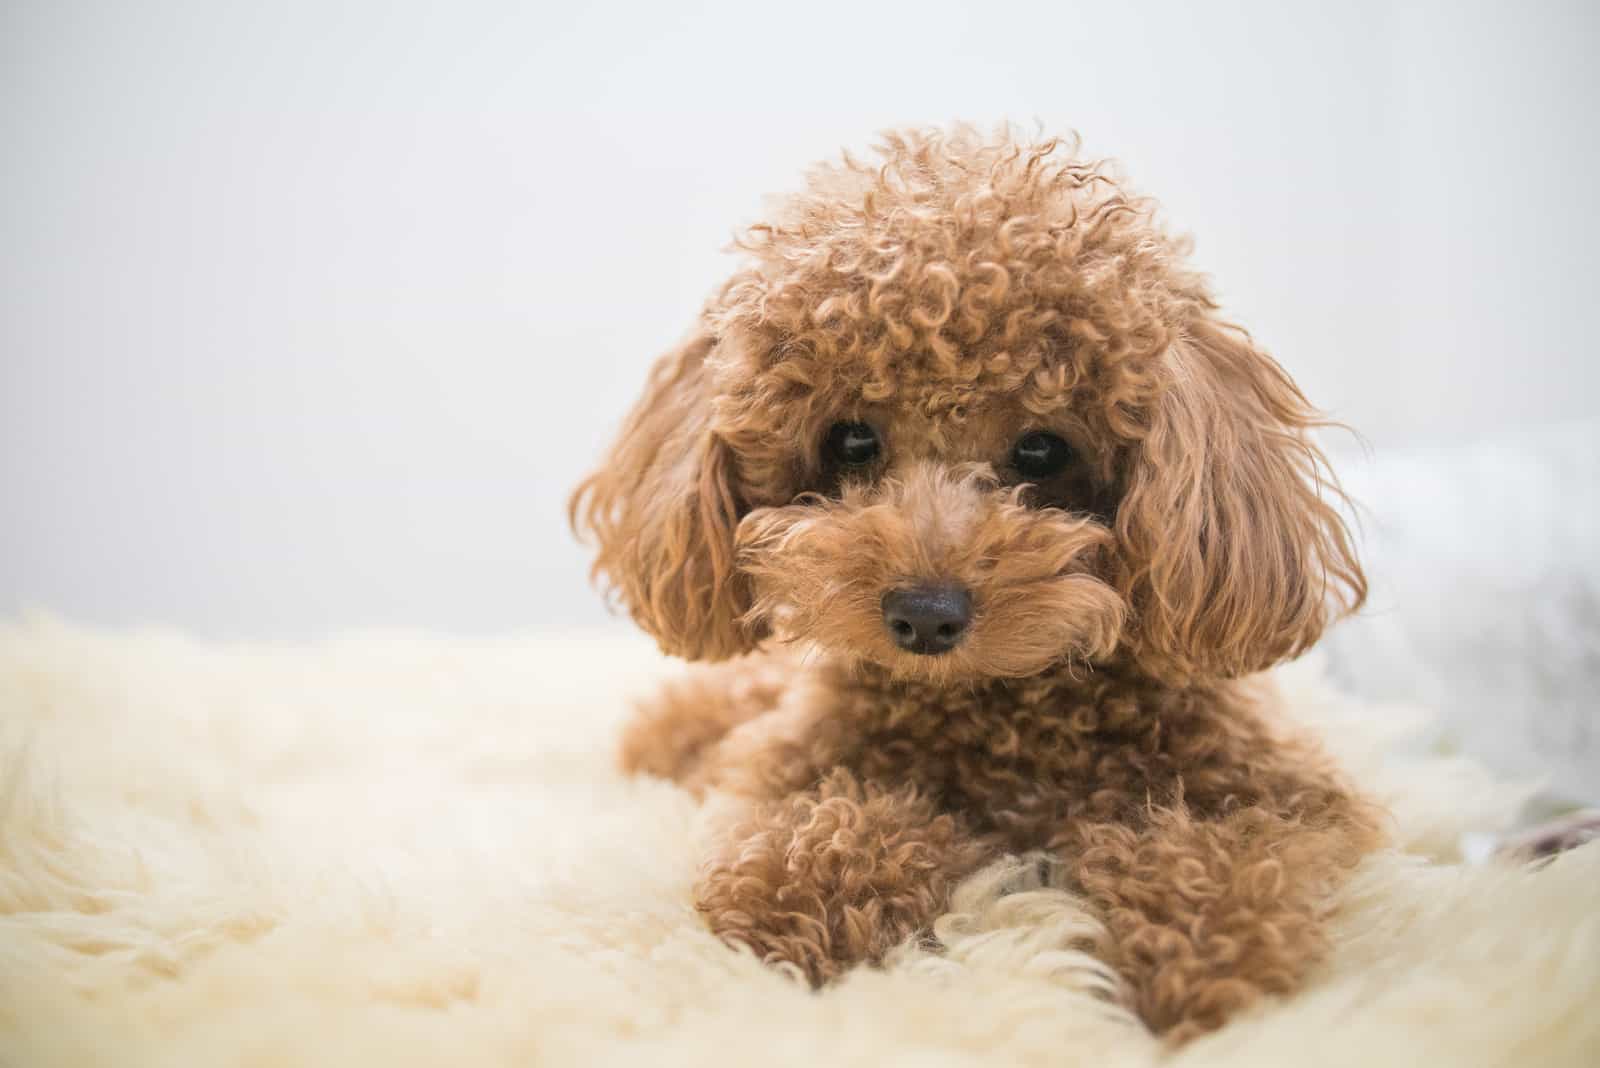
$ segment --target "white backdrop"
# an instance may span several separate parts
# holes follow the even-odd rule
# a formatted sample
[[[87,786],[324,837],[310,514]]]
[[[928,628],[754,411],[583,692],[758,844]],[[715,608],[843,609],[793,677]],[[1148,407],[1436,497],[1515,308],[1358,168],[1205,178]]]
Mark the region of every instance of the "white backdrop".
[[[163,622],[217,635],[298,636],[369,624],[480,632],[605,619],[561,515],[566,491],[598,453],[655,355],[728,267],[718,249],[806,164],[892,124],[1009,117],[1082,132],[1090,152],[1116,155],[1197,244],[1232,311],[1274,350],[1315,398],[1384,450],[1584,415],[1596,398],[1597,362],[1586,348],[1598,269],[1595,4],[1342,4],[852,3],[595,6],[461,3],[145,3],[12,0],[0,16],[0,358],[0,613],[35,606],[97,623]]]

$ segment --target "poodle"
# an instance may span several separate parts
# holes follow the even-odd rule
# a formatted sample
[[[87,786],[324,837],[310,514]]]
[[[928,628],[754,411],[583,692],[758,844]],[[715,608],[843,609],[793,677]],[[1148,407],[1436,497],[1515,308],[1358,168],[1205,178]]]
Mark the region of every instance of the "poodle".
[[[885,134],[871,162],[844,154],[737,239],[744,264],[705,305],[690,333],[656,363],[609,456],[572,496],[573,526],[597,544],[596,573],[665,652],[704,662],[644,707],[621,741],[623,769],[739,797],[744,816],[702,868],[696,903],[713,933],[819,985],[930,931],[959,880],[1005,855],[1043,850],[1104,928],[1092,950],[1122,976],[1125,1000],[1152,1029],[1178,1042],[1210,1030],[1263,996],[1288,993],[1326,951],[1325,921],[1336,884],[1380,838],[1381,818],[1315,747],[1279,723],[1270,679],[1246,677],[1306,650],[1332,619],[1361,605],[1367,586],[1339,509],[1342,496],[1309,432],[1323,422],[1285,372],[1240,329],[1222,320],[1207,280],[1185,265],[1188,243],[1170,236],[1106,162],[1081,159],[1076,142],[962,128]]]

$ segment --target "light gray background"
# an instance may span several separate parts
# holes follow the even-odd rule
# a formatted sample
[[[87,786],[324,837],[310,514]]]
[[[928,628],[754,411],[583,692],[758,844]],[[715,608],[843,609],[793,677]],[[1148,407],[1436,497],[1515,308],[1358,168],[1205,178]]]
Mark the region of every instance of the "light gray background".
[[[604,620],[563,520],[564,495],[609,436],[655,353],[678,333],[729,264],[717,250],[805,165],[895,123],[1011,118],[1082,130],[1089,152],[1115,155],[1197,243],[1230,308],[1287,364],[1311,396],[1387,450],[1543,425],[1590,411],[1598,378],[1590,341],[1597,272],[1596,4],[1233,4],[997,3],[634,5],[14,2],[0,15],[0,436],[0,614],[36,607],[95,623],[157,622],[224,636],[302,636],[373,624],[477,633]]]

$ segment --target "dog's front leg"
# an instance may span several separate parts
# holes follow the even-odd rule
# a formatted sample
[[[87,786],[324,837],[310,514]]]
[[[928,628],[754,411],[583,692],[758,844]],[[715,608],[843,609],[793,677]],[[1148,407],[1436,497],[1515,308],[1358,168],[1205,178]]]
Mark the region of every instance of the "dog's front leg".
[[[1378,837],[1366,808],[1354,801],[1333,809],[1288,816],[1258,805],[1207,818],[1196,817],[1182,804],[1152,813],[1146,826],[1136,828],[1120,822],[1080,822],[1056,840],[1078,888],[1101,913],[1110,933],[1104,952],[1132,986],[1139,1013],[1151,1028],[1176,1043],[1221,1026],[1230,1016],[1264,996],[1290,993],[1326,950],[1324,922],[1335,886]]]
[[[836,769],[812,789],[780,799],[756,804],[750,817],[733,831],[720,853],[707,864],[696,899],[713,932],[731,944],[747,946],[768,964],[791,967],[813,985],[821,985],[854,964],[879,961],[887,950],[925,929],[945,910],[953,885],[992,855],[953,815],[940,813],[931,800],[909,787],[889,789],[862,782],[845,769]]]

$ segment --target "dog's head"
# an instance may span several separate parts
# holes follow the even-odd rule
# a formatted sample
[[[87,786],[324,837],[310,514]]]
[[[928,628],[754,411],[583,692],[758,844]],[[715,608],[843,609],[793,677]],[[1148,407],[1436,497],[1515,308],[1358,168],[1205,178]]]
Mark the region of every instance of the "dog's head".
[[[727,658],[769,637],[803,639],[909,677],[936,680],[1029,676],[1057,663],[1129,657],[1148,674],[1175,681],[1249,673],[1305,650],[1334,613],[1358,606],[1366,591],[1322,456],[1307,436],[1319,420],[1284,371],[1241,331],[1220,321],[1204,281],[1183,264],[1185,251],[1099,165],[1076,160],[1071,146],[957,132],[889,135],[872,164],[851,160],[813,172],[805,189],[740,241],[750,260],[708,304],[687,340],[660,360],[608,459],[573,495],[573,519],[599,541],[597,568],[663,649],[692,658]]]

